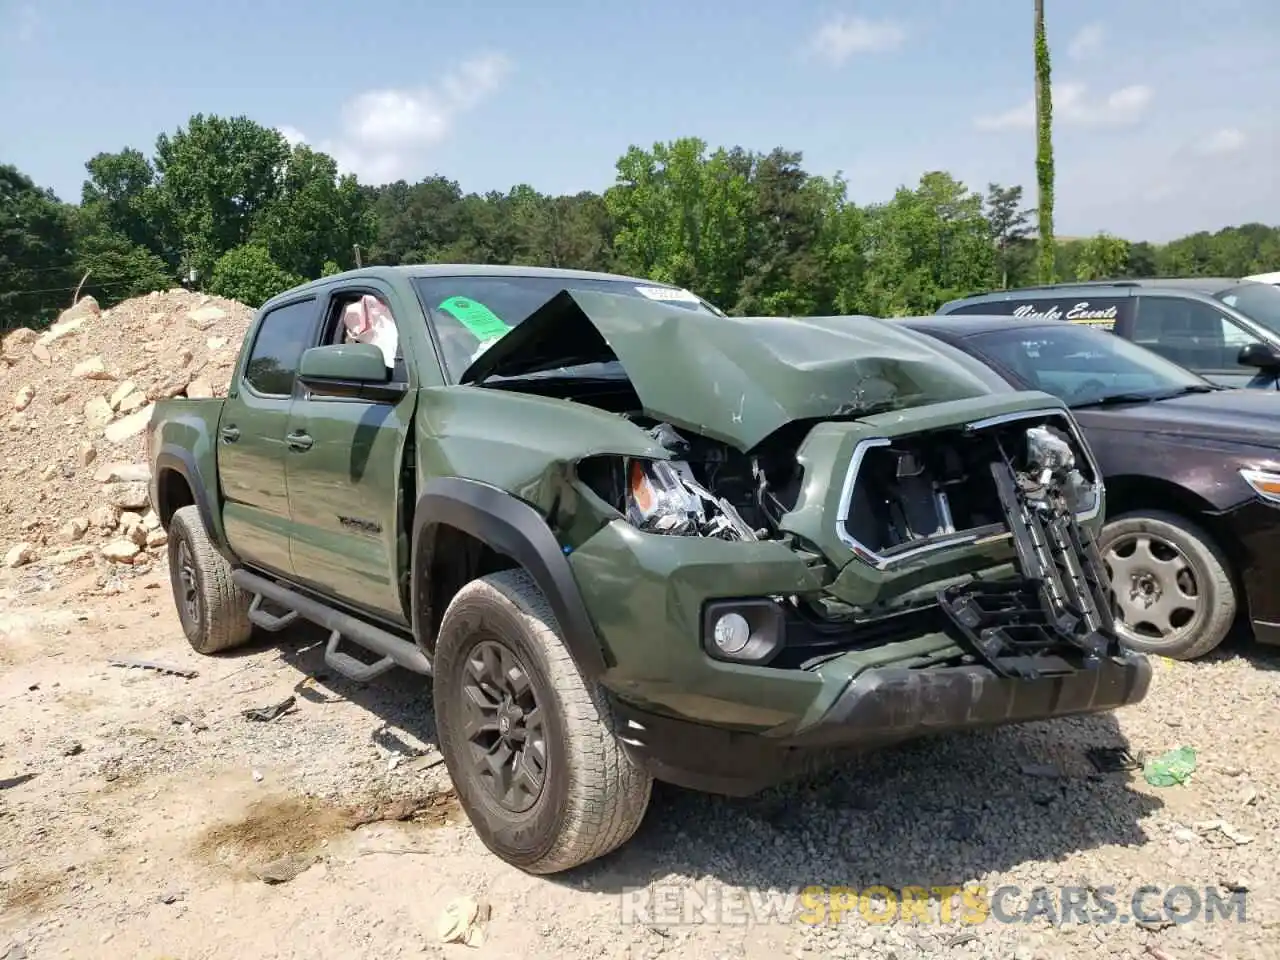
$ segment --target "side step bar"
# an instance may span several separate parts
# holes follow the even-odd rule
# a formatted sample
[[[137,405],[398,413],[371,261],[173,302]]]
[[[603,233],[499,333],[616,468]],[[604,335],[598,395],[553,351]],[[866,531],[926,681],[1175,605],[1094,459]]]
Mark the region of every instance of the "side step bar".
[[[418,674],[432,675],[432,661],[416,644],[281,585],[243,569],[235,569],[232,575],[233,583],[255,597],[247,614],[251,622],[268,632],[279,632],[299,616],[331,631],[323,657],[327,666],[351,680],[364,684],[398,665]],[[367,664],[338,649],[343,638],[381,656],[377,663]],[[284,607],[288,612],[282,616],[275,616],[261,608],[264,599]]]

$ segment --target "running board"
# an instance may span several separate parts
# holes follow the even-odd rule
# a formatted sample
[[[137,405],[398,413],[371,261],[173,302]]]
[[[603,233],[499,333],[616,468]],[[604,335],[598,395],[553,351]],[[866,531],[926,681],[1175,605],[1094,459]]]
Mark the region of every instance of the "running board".
[[[254,596],[249,612],[251,622],[271,632],[280,631],[300,616],[330,631],[323,660],[331,669],[356,682],[366,683],[396,666],[424,675],[432,675],[432,662],[416,644],[242,568],[232,571],[233,583]],[[344,638],[382,657],[370,665],[340,650],[339,646]],[[287,613],[279,618],[262,609],[263,599],[287,609]]]

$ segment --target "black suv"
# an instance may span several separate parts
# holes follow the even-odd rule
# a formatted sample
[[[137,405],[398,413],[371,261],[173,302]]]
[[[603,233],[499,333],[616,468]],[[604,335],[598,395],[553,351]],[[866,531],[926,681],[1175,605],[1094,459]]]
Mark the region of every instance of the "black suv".
[[[1102,327],[1145,347],[1214,382],[1233,387],[1250,387],[1274,390],[1280,387],[1280,286],[1244,280],[1217,278],[1148,279],[1060,284],[987,293],[951,301],[940,308],[936,314],[1015,316],[1035,321],[1060,320]]]

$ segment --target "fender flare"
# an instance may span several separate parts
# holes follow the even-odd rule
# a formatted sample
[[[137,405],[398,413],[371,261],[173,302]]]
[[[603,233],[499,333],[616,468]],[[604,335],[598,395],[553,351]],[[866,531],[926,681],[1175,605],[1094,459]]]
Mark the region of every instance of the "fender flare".
[[[194,456],[189,450],[175,444],[167,443],[162,446],[154,461],[149,489],[149,494],[153,508],[160,515],[162,506],[160,499],[162,477],[167,472],[173,471],[183,477],[191,493],[207,535],[217,550],[232,564],[238,561],[225,539],[224,532],[220,524],[216,523],[209,492]]]
[[[428,480],[417,500],[413,523],[411,557],[411,615],[415,635],[424,647],[431,641],[428,619],[430,585],[425,574],[429,559],[425,531],[436,525],[450,526],[468,534],[516,562],[531,575],[548,600],[560,626],[563,639],[577,665],[587,679],[596,680],[606,668],[602,647],[565,555],[542,515],[533,507],[501,489],[479,481],[448,477]]]

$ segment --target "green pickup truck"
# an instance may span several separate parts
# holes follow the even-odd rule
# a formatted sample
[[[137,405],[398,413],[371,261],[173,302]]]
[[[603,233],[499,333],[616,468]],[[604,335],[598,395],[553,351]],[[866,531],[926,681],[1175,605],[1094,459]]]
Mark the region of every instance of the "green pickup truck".
[[[167,531],[172,584],[182,627],[195,650],[212,655],[302,618],[330,631],[326,664],[359,683],[397,666],[431,677],[438,742],[463,807],[488,848],[529,873],[560,872],[605,854],[629,840],[645,815],[654,779],[721,794],[746,795],[832,762],[836,753],[939,732],[1108,710],[1143,699],[1150,683],[1149,661],[1117,643],[1105,570],[1093,542],[1105,507],[1100,473],[1068,409],[1050,395],[1014,391],[967,355],[894,324],[866,317],[733,318],[681,288],[630,277],[534,268],[430,265],[368,268],[302,285],[265,303],[248,332],[226,398],[160,401],[149,428],[153,502]]]

